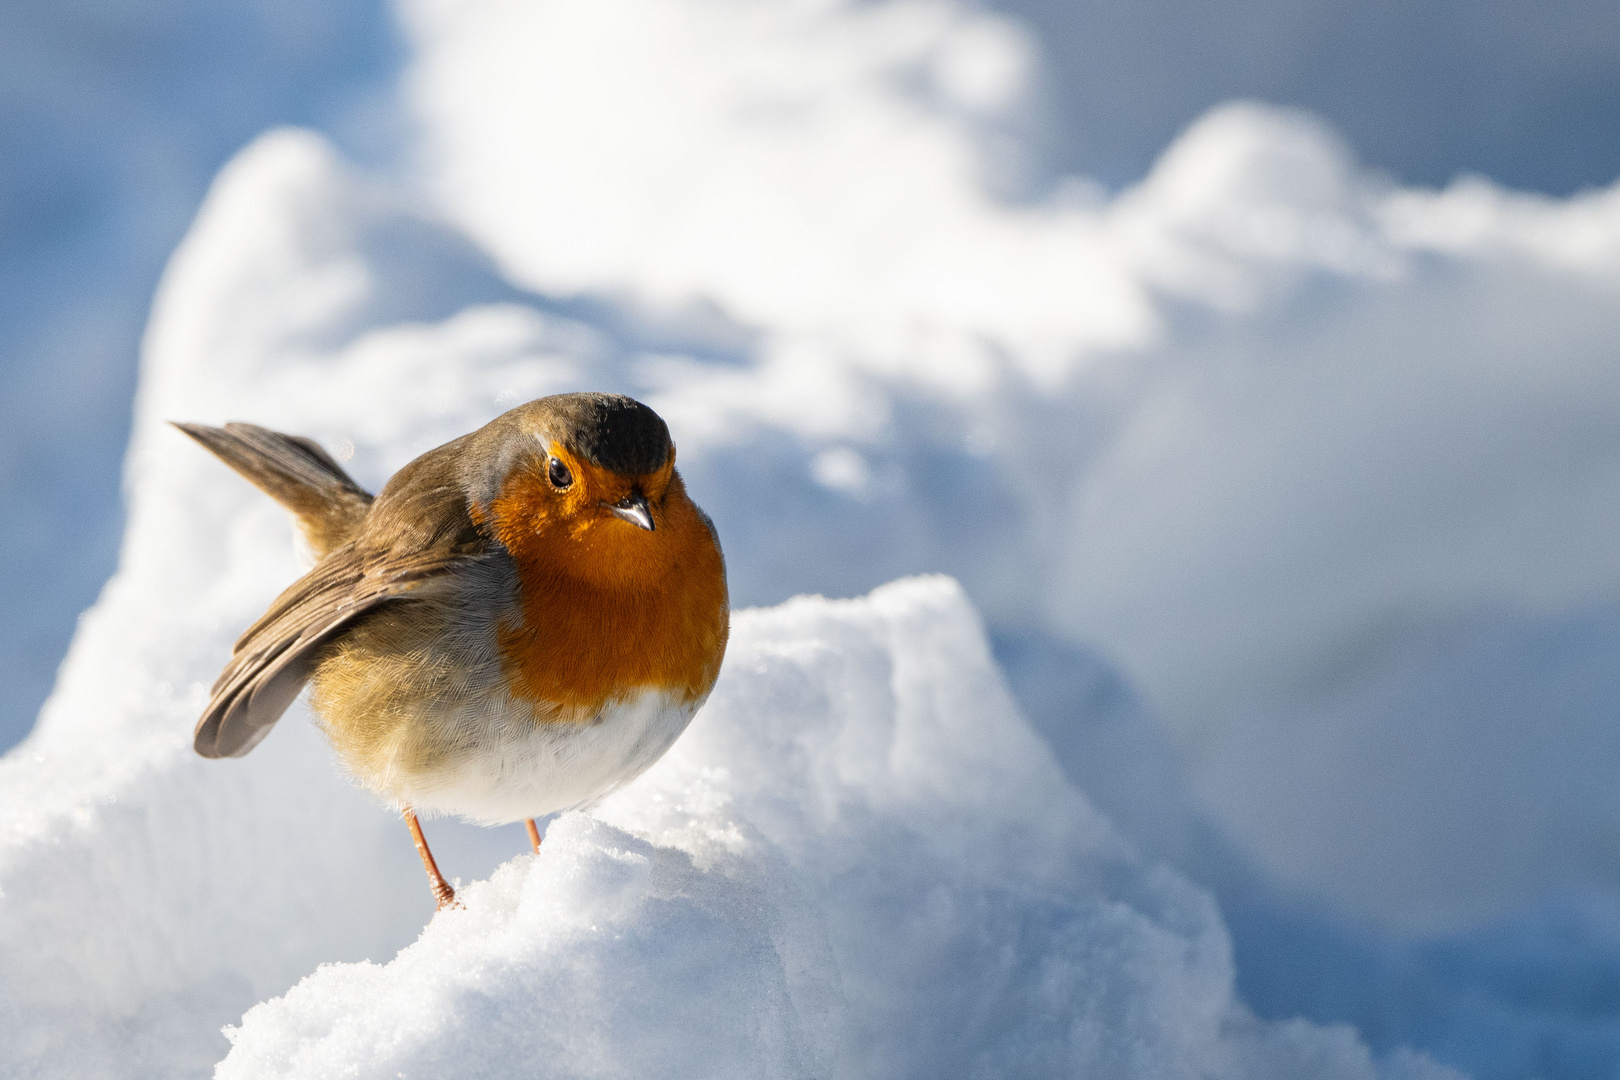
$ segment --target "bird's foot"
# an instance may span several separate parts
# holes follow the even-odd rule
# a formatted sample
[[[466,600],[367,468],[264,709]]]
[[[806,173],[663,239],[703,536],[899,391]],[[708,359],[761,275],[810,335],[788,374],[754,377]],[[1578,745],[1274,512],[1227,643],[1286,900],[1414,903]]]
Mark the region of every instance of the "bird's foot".
[[[411,808],[407,806],[402,811],[429,880],[430,886],[436,901],[436,911],[451,907],[461,906],[456,898],[455,890],[445,879],[439,870],[428,846],[418,820]]]
[[[430,879],[430,886],[436,901],[436,911],[442,910],[453,907],[461,907],[454,888],[441,877],[434,879]]]

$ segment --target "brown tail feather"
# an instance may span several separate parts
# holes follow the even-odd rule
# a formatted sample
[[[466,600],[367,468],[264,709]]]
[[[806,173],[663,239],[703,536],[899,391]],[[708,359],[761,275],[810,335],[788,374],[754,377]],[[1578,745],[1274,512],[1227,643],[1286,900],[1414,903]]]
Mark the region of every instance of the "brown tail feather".
[[[368,511],[374,497],[359,486],[326,451],[311,439],[283,434],[251,424],[234,422],[220,428],[197,424],[176,422],[172,425],[186,433],[295,515],[302,531],[319,557],[350,540]]]

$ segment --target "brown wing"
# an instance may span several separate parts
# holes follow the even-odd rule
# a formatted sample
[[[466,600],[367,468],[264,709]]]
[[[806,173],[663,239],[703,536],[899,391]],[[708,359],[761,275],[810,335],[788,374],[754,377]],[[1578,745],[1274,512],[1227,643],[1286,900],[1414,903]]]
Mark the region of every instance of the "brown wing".
[[[476,557],[446,547],[403,555],[363,551],[352,544],[334,552],[277,598],[265,615],[238,639],[231,659],[213,687],[213,695],[196,728],[193,743],[198,754],[210,758],[243,756],[261,741],[308,681],[317,649],[367,611],[404,598],[433,579],[454,573]]]
[[[301,530],[317,554],[323,557],[357,535],[374,498],[356,483],[326,451],[310,439],[276,432],[256,425],[236,422],[221,428],[177,422],[172,425],[193,438],[245,478],[295,514]]]

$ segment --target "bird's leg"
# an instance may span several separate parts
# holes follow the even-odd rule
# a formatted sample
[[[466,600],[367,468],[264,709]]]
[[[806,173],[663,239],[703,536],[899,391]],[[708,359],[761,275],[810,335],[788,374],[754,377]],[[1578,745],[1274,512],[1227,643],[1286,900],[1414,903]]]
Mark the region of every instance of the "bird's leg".
[[[428,846],[417,818],[412,809],[407,806],[403,811],[404,818],[409,828],[429,878],[430,886],[436,901],[436,911],[456,903],[455,891],[442,875],[439,870]]]
[[[542,840],[535,821],[532,817],[526,820],[527,832],[534,852],[538,854],[540,850]]]

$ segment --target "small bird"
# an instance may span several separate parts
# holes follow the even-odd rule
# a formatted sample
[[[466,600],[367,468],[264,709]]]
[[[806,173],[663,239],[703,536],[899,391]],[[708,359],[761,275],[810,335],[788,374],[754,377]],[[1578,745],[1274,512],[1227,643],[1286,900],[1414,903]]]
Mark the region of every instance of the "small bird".
[[[427,846],[415,811],[453,813],[486,825],[525,820],[534,850],[541,844],[534,818],[591,805],[650,767],[681,734],[716,682],[730,629],[724,560],[712,522],[684,491],[667,425],[650,407],[622,395],[575,392],[531,401],[405,465],[373,499],[314,441],[243,423],[175,425],[293,513],[318,562],[239,638],[195,730],[194,747],[204,758],[240,757],[259,743],[308,682],[317,721],[350,774],[403,811],[441,909],[456,899]]]

